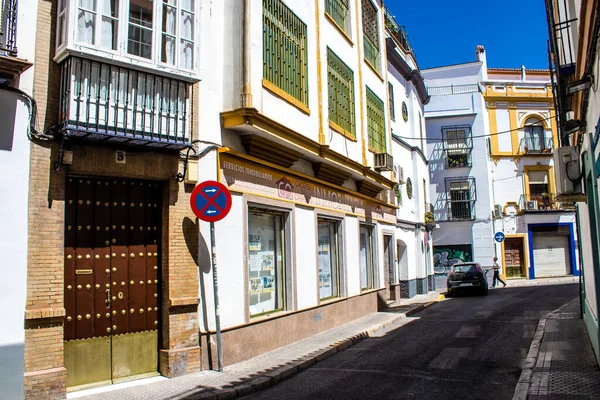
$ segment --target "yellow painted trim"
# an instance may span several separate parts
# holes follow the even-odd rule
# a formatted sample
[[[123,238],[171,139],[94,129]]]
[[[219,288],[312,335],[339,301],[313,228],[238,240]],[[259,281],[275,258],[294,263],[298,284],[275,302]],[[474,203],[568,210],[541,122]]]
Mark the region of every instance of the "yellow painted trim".
[[[364,61],[369,68],[370,68],[372,72],[376,74],[376,75],[382,83],[384,82],[384,78],[381,75],[371,63],[370,61],[365,58]]]
[[[515,105],[510,103],[509,108],[509,117],[510,125],[511,133],[510,131],[511,138],[512,150],[512,154],[516,155],[518,154],[519,140],[518,141],[517,109]]]
[[[393,140],[392,133],[392,123],[389,100],[390,99],[389,92],[389,76],[387,56],[387,51],[382,51],[382,66],[387,66],[381,70],[383,71],[385,90],[387,95],[384,101],[385,109],[384,111],[387,116],[386,133],[386,150],[389,154],[393,154],[392,147]],[[384,32],[386,31],[385,24],[385,14],[382,8],[382,12],[380,14],[380,23],[383,28]],[[387,45],[384,38],[383,43],[383,47],[385,50]],[[422,149],[425,154],[427,149]],[[421,110],[419,110],[419,116],[420,114]],[[421,122],[419,119],[419,125]],[[385,38],[385,33],[383,37]]]
[[[548,129],[547,119],[538,113],[532,112],[534,113],[526,113],[522,120],[520,124],[519,129],[524,129],[525,127],[525,121],[530,118],[536,118],[540,120],[540,121],[543,125],[544,129]]]
[[[522,254],[523,266],[526,278],[528,279],[528,269],[529,259],[528,242],[527,240],[528,234],[520,233],[522,234],[506,234],[504,239],[519,238],[522,240],[523,256]],[[502,270],[502,274],[500,275],[503,280],[506,280],[506,275],[505,270],[506,272],[505,264],[506,266],[505,253],[505,241],[501,242]]]
[[[558,130],[556,122],[556,117],[555,110],[551,108],[550,113],[551,129],[552,131],[554,148],[557,149],[559,146]]]
[[[357,40],[358,70],[359,92],[360,98],[359,102],[360,108],[360,130],[357,126],[357,135],[359,131],[361,136],[362,158],[362,163],[364,166],[368,166],[367,159],[365,132],[365,113],[364,109],[365,105],[364,100],[364,94],[362,70],[362,58],[363,60],[362,51],[363,51],[360,40],[361,31],[359,27],[361,26],[360,22],[359,13],[361,9],[360,4],[360,0],[355,0],[355,11],[356,27],[355,31],[357,36]]]
[[[262,82],[263,88],[267,90],[273,94],[279,97],[293,106],[297,108],[305,114],[310,115],[310,109],[306,105],[284,91],[269,81],[264,78],[263,77]]]
[[[228,148],[223,148],[218,150],[221,153],[226,153],[234,157],[247,160],[260,165],[284,172],[289,175],[298,177],[314,183],[318,183],[325,186],[332,188],[338,191],[344,192],[353,196],[361,198],[367,201],[385,206],[389,208],[398,209],[399,207],[393,204],[371,197],[359,192],[340,186],[331,183],[312,176],[307,175],[302,173],[258,158],[244,154]],[[232,189],[232,191],[243,193],[242,191]],[[254,193],[250,193],[256,196],[265,197]],[[278,197],[274,199],[285,200]],[[289,200],[289,202],[294,202],[293,200]],[[333,210],[339,212],[339,210]]]
[[[317,82],[318,104],[318,135],[320,144],[326,144],[326,139],[324,129],[324,120],[323,89],[322,63],[320,39],[321,39],[320,24],[320,19],[319,0],[315,1],[315,11],[316,29],[317,33],[316,38],[317,64]]]
[[[351,47],[354,47],[354,44],[352,40],[348,35],[327,12],[324,12],[325,17],[338,31]],[[318,12],[318,5],[319,1],[317,0],[317,14]],[[319,32],[318,35],[320,36]]]
[[[489,124],[490,132],[493,133],[497,133],[498,131],[497,119],[496,108],[488,105]],[[498,135],[494,135],[490,137],[491,141],[491,155],[494,156],[499,154],[499,140]]]
[[[517,213],[520,213],[521,210],[518,204],[518,202],[512,202],[508,201],[510,202],[506,202],[503,207],[503,214],[506,214],[506,209],[511,205],[515,207]]]
[[[357,142],[357,139],[355,135],[341,127],[337,124],[330,120],[329,121],[329,127],[333,130],[342,135],[346,138],[354,142]]]
[[[554,177],[554,169],[552,166],[542,165],[532,165],[528,166],[523,166],[523,172],[524,188],[525,194],[528,199],[530,194],[529,191],[529,180],[528,173],[531,171],[548,171],[548,177],[549,193],[554,194],[556,193]]]

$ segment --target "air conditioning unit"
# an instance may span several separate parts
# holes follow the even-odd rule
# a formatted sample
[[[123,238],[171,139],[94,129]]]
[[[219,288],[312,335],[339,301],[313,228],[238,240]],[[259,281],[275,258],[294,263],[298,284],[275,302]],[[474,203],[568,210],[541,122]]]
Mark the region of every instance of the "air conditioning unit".
[[[525,210],[528,211],[537,211],[538,209],[537,201],[533,200],[531,200],[525,202]]]
[[[394,174],[396,182],[400,183],[404,183],[404,175],[402,166],[395,164],[394,167]]]
[[[494,219],[498,219],[502,218],[503,214],[503,209],[501,205],[500,204],[496,204],[494,207],[494,212],[493,210],[494,218]]]
[[[393,159],[391,155],[386,153],[377,153],[373,156],[375,156],[375,160],[374,165],[375,169],[382,171],[392,171],[393,169]]]
[[[569,146],[567,147],[559,147],[554,153],[554,165],[556,186],[557,196],[567,196],[582,195],[582,186],[579,148],[576,146]]]

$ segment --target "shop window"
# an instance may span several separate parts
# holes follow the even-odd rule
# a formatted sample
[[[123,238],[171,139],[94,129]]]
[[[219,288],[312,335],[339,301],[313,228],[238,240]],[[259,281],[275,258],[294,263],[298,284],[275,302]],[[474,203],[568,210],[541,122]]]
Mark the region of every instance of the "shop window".
[[[374,264],[374,249],[373,226],[361,225],[360,228],[360,261],[361,283],[361,289],[366,290],[374,288],[375,273]]]
[[[376,153],[386,153],[386,130],[385,126],[384,103],[369,87],[366,88],[367,106],[367,118],[368,142],[369,150]]]
[[[285,247],[285,214],[257,209],[250,209],[248,217],[248,251],[250,306],[250,314],[253,316],[285,309],[286,256]]]
[[[341,291],[340,254],[340,248],[339,231],[340,223],[334,220],[318,218],[318,256],[319,278],[319,290],[320,298],[323,299],[340,296]]]
[[[350,137],[355,138],[355,111],[353,71],[332,51],[328,47],[327,52],[328,74],[329,119],[329,121],[338,126]]]
[[[263,78],[301,103],[308,106],[307,45],[307,26],[280,0],[263,0]]]

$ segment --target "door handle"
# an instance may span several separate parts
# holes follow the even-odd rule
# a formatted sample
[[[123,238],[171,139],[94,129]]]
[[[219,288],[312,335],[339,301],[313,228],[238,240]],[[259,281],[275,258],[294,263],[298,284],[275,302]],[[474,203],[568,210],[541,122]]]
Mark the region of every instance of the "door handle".
[[[111,302],[110,299],[110,289],[108,289],[106,290],[106,294],[105,303],[108,308],[109,307]]]

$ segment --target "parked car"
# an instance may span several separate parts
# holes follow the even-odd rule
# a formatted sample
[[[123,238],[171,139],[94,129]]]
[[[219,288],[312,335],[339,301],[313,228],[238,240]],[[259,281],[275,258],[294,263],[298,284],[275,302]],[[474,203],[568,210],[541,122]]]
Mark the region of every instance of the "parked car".
[[[447,279],[447,291],[449,295],[453,294],[460,291],[475,291],[482,295],[488,295],[488,285],[486,275],[486,273],[478,263],[474,262],[469,262],[467,263],[458,263],[453,265]]]

